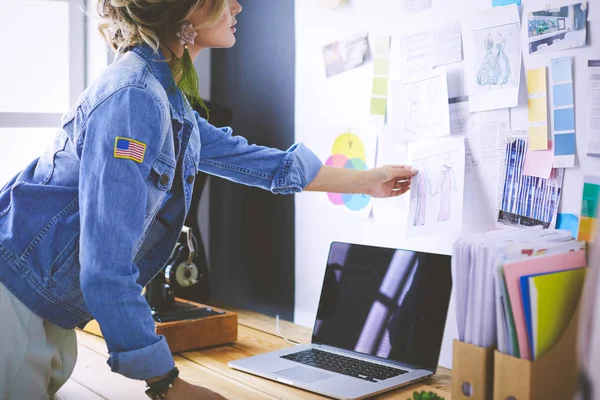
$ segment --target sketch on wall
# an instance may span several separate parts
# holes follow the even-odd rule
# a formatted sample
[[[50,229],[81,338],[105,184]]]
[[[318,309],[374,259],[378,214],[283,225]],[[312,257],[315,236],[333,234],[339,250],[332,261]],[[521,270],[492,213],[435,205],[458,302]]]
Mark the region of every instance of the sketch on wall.
[[[392,129],[396,130],[401,140],[408,141],[450,135],[450,122],[448,102],[448,94],[446,70],[438,68],[434,70],[418,76],[413,76],[406,80],[396,80],[392,82],[392,98],[391,123]]]
[[[407,234],[412,236],[459,231],[462,225],[465,160],[465,146],[463,137],[446,141],[440,144],[411,149],[411,166],[419,171],[411,183],[409,214]]]
[[[515,76],[512,72],[511,66],[520,62],[520,53],[521,49],[519,40],[519,24],[509,24],[511,25],[477,31],[475,35],[476,45],[476,56],[478,60],[481,60],[479,70],[476,79],[480,90],[489,91],[498,90],[502,91],[506,88],[513,88],[518,87],[519,76]]]
[[[465,60],[469,60],[467,64],[467,78],[469,89],[469,101],[470,112],[475,112],[514,107],[518,105],[518,99],[521,69],[521,32],[519,14],[516,5],[498,7],[475,14],[466,20],[464,29],[465,35],[471,35],[470,40],[465,37]]]

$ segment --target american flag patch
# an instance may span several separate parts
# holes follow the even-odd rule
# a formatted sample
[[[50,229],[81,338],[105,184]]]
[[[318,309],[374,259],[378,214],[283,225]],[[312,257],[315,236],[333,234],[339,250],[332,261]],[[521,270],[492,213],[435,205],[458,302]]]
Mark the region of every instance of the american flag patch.
[[[146,144],[132,139],[121,137],[116,137],[115,143],[114,156],[116,158],[130,159],[138,163],[142,163],[144,158],[146,148]]]

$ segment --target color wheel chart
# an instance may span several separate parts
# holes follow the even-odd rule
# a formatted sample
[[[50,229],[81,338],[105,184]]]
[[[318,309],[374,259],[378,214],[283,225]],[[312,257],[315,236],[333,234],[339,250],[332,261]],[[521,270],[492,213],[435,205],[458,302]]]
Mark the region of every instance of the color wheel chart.
[[[367,164],[367,154],[362,140],[356,135],[352,133],[345,133],[338,136],[335,140],[332,147],[331,155],[324,164],[336,168],[343,168],[357,170],[366,170],[369,168]],[[351,194],[327,193],[328,198],[331,203],[337,206],[344,206],[351,211],[362,211],[371,205],[371,197],[363,194]]]

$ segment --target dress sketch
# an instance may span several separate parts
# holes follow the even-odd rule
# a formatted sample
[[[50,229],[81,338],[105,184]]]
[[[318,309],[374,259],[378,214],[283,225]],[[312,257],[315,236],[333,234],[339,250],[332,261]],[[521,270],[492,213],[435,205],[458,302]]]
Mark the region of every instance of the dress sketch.
[[[439,103],[438,99],[439,87],[439,79],[433,79],[428,82],[428,96],[429,98],[428,111],[427,115],[424,116],[430,128],[434,129],[442,124],[443,117],[438,105]]]
[[[413,222],[413,226],[422,226],[426,224],[426,219],[427,211],[426,213],[427,196],[429,195],[433,196],[432,183],[433,178],[428,171],[426,163],[424,162],[419,168],[419,172],[417,176],[413,178],[414,186],[416,189],[412,194],[412,199],[416,198],[416,207]]]
[[[499,38],[496,46],[498,51],[497,56],[497,62],[499,63],[501,71],[501,75],[500,84],[502,85],[506,85],[510,78],[511,74],[511,68],[509,60],[505,53],[506,40],[500,33]]]
[[[439,105],[439,94],[440,84],[439,77],[425,81],[407,85],[407,89],[409,109],[405,125],[406,132],[420,133],[424,130],[432,131],[438,128],[443,122],[443,117]]]
[[[452,190],[457,191],[453,165],[447,158],[446,162],[441,167],[441,176],[440,189],[441,193],[440,200],[440,206],[438,216],[438,222],[445,222],[450,220],[451,214]]]
[[[477,80],[479,85],[484,86],[489,86],[496,85],[501,82],[502,76],[502,71],[500,63],[498,62],[496,54],[494,54],[494,42],[490,32],[484,41],[484,43],[486,50],[486,55],[478,74]]]
[[[405,130],[411,132],[419,132],[419,121],[421,121],[420,115],[419,104],[419,100],[416,85],[411,85],[408,91],[409,105],[409,111],[407,119],[405,123]]]
[[[417,179],[416,190],[413,197],[417,196],[416,197],[417,200],[415,213],[413,222],[413,226],[421,226],[425,225],[426,219],[426,203],[428,191],[428,183],[429,179],[427,170],[422,170],[416,177]]]

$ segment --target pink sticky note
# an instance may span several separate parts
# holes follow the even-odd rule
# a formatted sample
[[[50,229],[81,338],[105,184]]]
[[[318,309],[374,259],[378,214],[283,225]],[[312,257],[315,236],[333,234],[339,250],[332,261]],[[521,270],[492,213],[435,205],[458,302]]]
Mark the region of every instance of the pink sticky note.
[[[524,168],[524,175],[539,177],[545,179],[549,179],[551,174],[554,160],[554,152],[552,148],[552,141],[548,141],[548,150],[541,150],[533,151],[528,148]]]
[[[586,252],[582,250],[560,254],[544,256],[534,256],[526,259],[504,264],[504,273],[514,318],[521,359],[532,360],[532,354],[527,336],[526,321],[523,305],[522,293],[520,287],[520,278],[523,276],[561,271],[579,268],[586,267]]]

